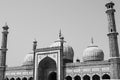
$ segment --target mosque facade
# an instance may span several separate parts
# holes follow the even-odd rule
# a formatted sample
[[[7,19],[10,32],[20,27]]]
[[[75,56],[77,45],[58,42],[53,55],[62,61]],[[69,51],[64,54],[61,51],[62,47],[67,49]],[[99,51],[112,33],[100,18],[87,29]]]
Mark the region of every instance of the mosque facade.
[[[36,50],[37,43],[38,42],[34,41],[33,46],[33,52],[27,54],[23,63],[21,66],[11,67],[6,67],[5,58],[6,60],[7,45],[7,41],[8,27],[7,25],[3,27],[3,35],[0,57],[0,80],[3,80],[4,78],[7,80],[93,80],[112,79],[120,79],[120,61],[118,44],[117,37],[118,33],[116,29],[114,13],[115,11],[113,2],[110,2],[105,5],[107,9],[106,12],[106,13],[108,17],[108,34],[107,34],[109,41],[110,57],[108,60],[104,60],[104,54],[103,50],[93,43],[93,40],[91,43],[83,52],[82,62],[81,63],[78,59],[76,62],[73,62],[74,55],[74,51],[72,47],[67,44],[68,43],[64,41],[64,37],[63,37],[60,32],[59,36],[59,40],[54,42],[53,44],[48,47],[42,48],[37,48]]]

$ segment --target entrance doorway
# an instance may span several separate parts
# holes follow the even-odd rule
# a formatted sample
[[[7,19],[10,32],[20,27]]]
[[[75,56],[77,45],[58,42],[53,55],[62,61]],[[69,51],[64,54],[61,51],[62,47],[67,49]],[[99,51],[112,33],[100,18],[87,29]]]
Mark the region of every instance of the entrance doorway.
[[[45,57],[44,59],[40,61],[38,68],[38,80],[52,80],[56,80],[56,72],[55,74],[56,70],[56,63],[53,59],[49,57]],[[50,72],[51,72],[51,73],[50,74]],[[53,79],[53,78],[54,78],[55,79]]]
[[[57,76],[56,72],[51,72],[48,77],[48,80],[57,80]]]

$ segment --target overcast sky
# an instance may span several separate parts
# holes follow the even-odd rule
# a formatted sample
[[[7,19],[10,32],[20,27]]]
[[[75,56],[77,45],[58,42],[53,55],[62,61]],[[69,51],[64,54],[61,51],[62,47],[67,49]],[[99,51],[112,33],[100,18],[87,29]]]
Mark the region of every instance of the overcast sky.
[[[7,63],[8,66],[16,66],[20,65],[24,62],[24,58],[28,53],[32,52],[32,49],[33,41],[35,37],[38,42],[38,48],[45,47],[47,47],[52,43],[58,39],[58,35],[60,28],[62,31],[63,36],[64,34],[65,39],[69,45],[73,47],[74,51],[74,61],[77,57],[78,58],[82,60],[82,56],[83,52],[87,47],[90,43],[91,37],[95,38],[94,39],[94,43],[99,46],[99,48],[103,50],[105,55],[105,59],[109,59],[109,49],[107,33],[108,33],[108,23],[106,13],[105,14],[106,9],[105,4],[111,0],[1,0],[0,3],[0,26],[1,26],[0,30],[2,33],[2,25],[3,27],[6,21],[9,27],[10,27],[9,31],[8,42]],[[120,0],[112,0],[115,4],[116,13],[115,14],[116,20],[117,30],[120,34]],[[118,36],[119,45],[120,47],[120,36]],[[1,35],[0,38],[1,40]]]

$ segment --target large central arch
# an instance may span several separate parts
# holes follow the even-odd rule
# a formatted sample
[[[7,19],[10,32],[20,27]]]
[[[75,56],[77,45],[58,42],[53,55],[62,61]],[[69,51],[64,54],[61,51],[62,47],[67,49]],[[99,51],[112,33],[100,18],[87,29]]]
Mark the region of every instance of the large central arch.
[[[51,80],[51,77],[56,78],[57,78],[56,75],[58,74],[55,74],[56,70],[56,63],[53,59],[49,57],[45,57],[44,59],[40,61],[38,68],[38,80],[49,80],[50,79]],[[54,80],[55,80],[55,79],[54,78]]]

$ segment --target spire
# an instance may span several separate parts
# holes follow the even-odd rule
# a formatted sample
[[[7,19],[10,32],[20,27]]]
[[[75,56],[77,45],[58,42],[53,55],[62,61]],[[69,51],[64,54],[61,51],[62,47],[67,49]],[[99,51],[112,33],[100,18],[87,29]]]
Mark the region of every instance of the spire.
[[[60,28],[59,34],[59,38],[60,40],[64,40],[64,38],[61,32],[61,30]]]
[[[98,47],[98,46],[94,44],[94,40],[92,36],[91,39],[91,41],[89,46],[87,47]]]
[[[62,36],[61,31],[61,30],[60,28],[59,34],[59,38]]]
[[[91,43],[94,44],[93,37],[91,37]]]
[[[35,38],[33,42],[33,50],[35,51],[37,46],[37,42]]]

